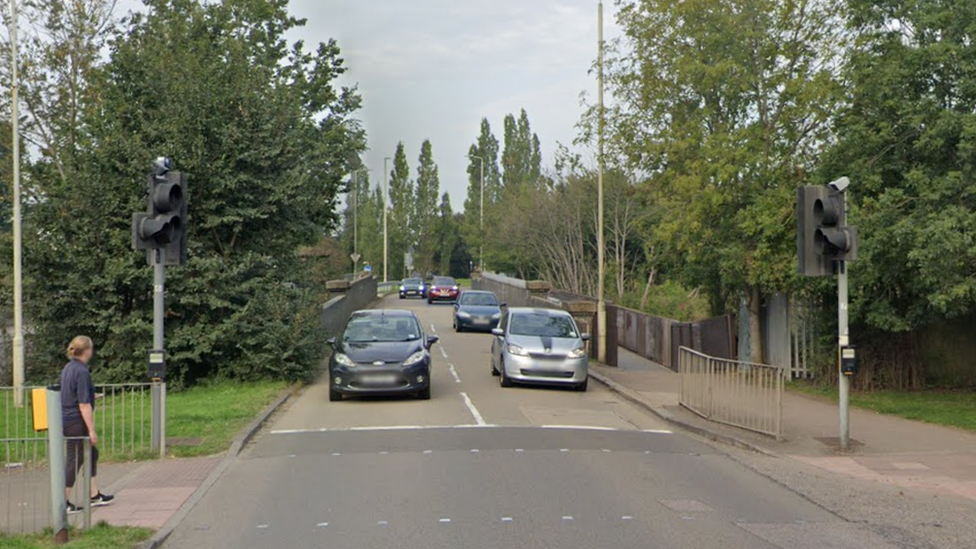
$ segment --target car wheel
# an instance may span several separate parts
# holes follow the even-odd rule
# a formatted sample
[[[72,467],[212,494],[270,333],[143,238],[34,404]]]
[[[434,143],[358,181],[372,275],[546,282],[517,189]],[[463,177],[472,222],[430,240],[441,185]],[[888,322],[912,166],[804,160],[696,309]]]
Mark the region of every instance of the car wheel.
[[[331,387],[330,386],[329,395],[329,400],[333,402],[340,401],[343,399],[343,394],[338,391]]]
[[[425,388],[417,393],[418,400],[430,400],[431,396],[431,389],[429,384]]]
[[[460,333],[464,331],[464,328],[459,324],[455,323],[455,329],[457,333]]]
[[[576,390],[580,392],[586,392],[587,390],[588,382],[588,378],[576,386]]]
[[[405,296],[402,294],[400,294],[399,297],[400,300],[405,299]]]
[[[500,386],[504,388],[508,388],[513,386],[513,382],[506,376],[505,371],[504,365],[503,363],[499,369]]]

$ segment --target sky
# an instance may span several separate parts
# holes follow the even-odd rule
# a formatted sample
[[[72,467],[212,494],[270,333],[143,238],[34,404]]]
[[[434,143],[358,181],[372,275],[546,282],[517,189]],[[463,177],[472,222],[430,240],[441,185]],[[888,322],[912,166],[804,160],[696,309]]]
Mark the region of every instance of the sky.
[[[583,111],[580,94],[585,92],[592,101],[596,96],[596,76],[589,73],[597,52],[597,0],[292,0],[291,13],[307,19],[307,26],[294,34],[310,44],[336,38],[349,68],[342,84],[358,86],[365,104],[359,115],[368,134],[369,150],[363,160],[375,184],[384,173],[384,157],[392,157],[397,143],[403,140],[414,177],[421,143],[429,137],[440,172],[441,192],[449,191],[455,210],[462,209],[467,187],[467,151],[478,135],[481,118],[487,117],[497,138],[501,141],[503,116],[525,108],[542,144],[544,163],[550,166],[557,142],[570,146],[577,133],[575,127]],[[604,4],[606,40],[616,35],[613,1]]]
[[[597,54],[597,0],[290,0],[291,14],[308,20],[305,27],[294,30],[288,40],[303,39],[309,49],[331,38],[337,39],[348,69],[339,84],[358,87],[364,102],[358,115],[367,133],[369,150],[362,157],[374,185],[384,176],[384,157],[392,157],[398,142],[403,141],[414,178],[422,140],[430,138],[440,175],[441,192],[449,191],[455,211],[462,210],[467,190],[467,150],[478,136],[481,119],[486,116],[501,143],[503,116],[525,109],[541,142],[544,166],[551,166],[557,142],[571,147],[582,112],[581,93],[591,102],[596,101],[597,77],[589,73]],[[614,0],[604,1],[604,29],[606,41],[620,35],[614,19]],[[120,12],[143,8],[139,0],[119,0]],[[592,151],[582,150],[583,155],[592,157]]]

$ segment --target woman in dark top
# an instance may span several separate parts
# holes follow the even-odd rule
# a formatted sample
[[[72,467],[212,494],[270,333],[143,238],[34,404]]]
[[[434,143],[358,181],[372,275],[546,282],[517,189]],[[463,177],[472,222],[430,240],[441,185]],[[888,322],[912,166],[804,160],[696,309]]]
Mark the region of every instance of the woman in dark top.
[[[96,481],[98,457],[98,439],[94,422],[95,392],[88,366],[93,354],[93,344],[88,336],[77,336],[71,342],[67,351],[69,361],[62,370],[60,381],[61,391],[63,428],[65,437],[89,437],[91,441],[92,474],[91,483],[91,506],[109,505],[115,496],[100,493]],[[82,509],[70,502],[70,492],[74,486],[77,474],[84,462],[84,445],[81,439],[68,439],[67,446],[66,472],[66,490],[67,508],[69,513],[77,513]]]

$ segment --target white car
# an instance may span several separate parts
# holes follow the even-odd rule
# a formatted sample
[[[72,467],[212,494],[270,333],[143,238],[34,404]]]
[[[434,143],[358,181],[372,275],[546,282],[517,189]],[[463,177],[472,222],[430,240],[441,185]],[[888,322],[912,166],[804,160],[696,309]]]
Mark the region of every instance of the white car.
[[[492,330],[491,373],[500,377],[501,387],[509,387],[516,383],[572,386],[580,391],[586,391],[588,379],[588,357],[585,342],[589,340],[589,334],[581,334],[573,318],[567,311],[538,308],[512,308],[504,311],[499,327]]]

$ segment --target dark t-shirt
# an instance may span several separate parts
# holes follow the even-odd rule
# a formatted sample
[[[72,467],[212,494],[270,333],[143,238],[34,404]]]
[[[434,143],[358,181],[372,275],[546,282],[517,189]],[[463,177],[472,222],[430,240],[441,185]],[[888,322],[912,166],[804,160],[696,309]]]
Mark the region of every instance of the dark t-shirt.
[[[94,408],[95,391],[88,368],[85,364],[73,358],[63,369],[60,377],[61,393],[62,417],[64,426],[83,421],[78,404],[90,404]]]

